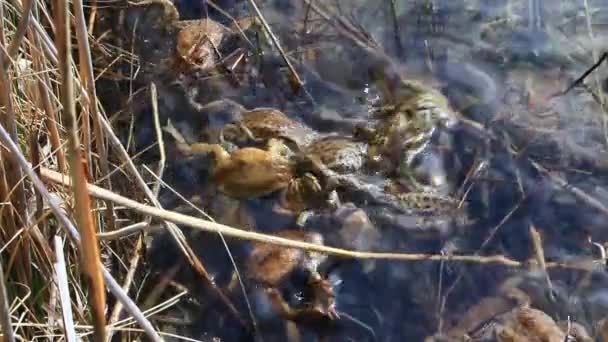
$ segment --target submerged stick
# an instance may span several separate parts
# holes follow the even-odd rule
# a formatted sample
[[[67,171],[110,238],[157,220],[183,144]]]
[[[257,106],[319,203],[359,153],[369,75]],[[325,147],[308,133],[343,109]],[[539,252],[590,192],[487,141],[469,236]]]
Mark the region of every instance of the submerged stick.
[[[291,83],[294,90],[298,90],[302,88],[304,84],[299,76],[297,72],[291,63],[276,37],[272,31],[269,25],[262,14],[255,1],[256,0],[248,0],[254,11],[261,22],[265,30],[270,37],[274,46],[278,50],[280,55],[287,66],[292,76]]]
[[[598,60],[596,63],[589,68],[577,79],[573,82],[572,82],[570,86],[563,91],[555,95],[559,96],[562,96],[566,94],[570,91],[575,87],[579,85],[596,69],[601,65],[601,63],[608,59],[608,52],[605,52]]]

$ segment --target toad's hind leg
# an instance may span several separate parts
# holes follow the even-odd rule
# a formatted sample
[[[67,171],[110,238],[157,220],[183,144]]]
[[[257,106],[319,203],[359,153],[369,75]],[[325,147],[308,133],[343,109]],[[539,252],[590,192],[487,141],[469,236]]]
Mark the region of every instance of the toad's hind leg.
[[[218,161],[224,161],[229,158],[229,154],[221,145],[217,144],[199,143],[189,144],[185,139],[181,133],[174,127],[170,121],[169,121],[165,127],[163,127],[163,130],[172,136],[176,141],[176,145],[179,150],[183,153],[187,155],[199,155],[212,153]]]

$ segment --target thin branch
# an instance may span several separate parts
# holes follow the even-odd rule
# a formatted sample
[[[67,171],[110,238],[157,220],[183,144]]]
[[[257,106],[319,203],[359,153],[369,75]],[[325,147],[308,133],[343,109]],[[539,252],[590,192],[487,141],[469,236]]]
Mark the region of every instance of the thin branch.
[[[89,185],[89,191],[92,196],[102,199],[110,200],[122,206],[127,207],[140,213],[200,230],[215,233],[220,232],[225,235],[237,239],[261,242],[287,247],[307,250],[345,258],[394,260],[407,261],[454,261],[467,263],[488,264],[498,264],[510,267],[523,267],[523,263],[501,255],[486,256],[470,255],[445,255],[365,252],[354,251],[316,244],[287,239],[271,235],[242,230],[224,225],[175,212],[148,206],[93,185]],[[41,172],[43,178],[49,181],[66,186],[70,184],[68,179],[63,175],[42,167]],[[582,262],[565,263],[553,262],[547,263],[547,267],[558,267],[580,269],[588,269],[594,261],[591,259],[590,263]]]
[[[559,96],[567,94],[570,91],[575,87],[581,84],[593,71],[599,67],[604,60],[608,59],[608,52],[605,52],[597,61],[596,63],[589,68],[578,78],[568,86],[565,90],[554,95],[555,96]]]
[[[393,27],[395,44],[396,51],[399,58],[403,58],[403,46],[401,41],[400,30],[399,22],[397,16],[397,11],[396,7],[395,0],[390,0],[390,10],[393,23]]]
[[[125,277],[124,283],[122,288],[127,294],[132,284],[142,253],[141,252],[143,246],[143,239],[141,235],[137,241],[136,246],[132,254],[129,269]],[[110,326],[117,321],[123,308],[123,306],[120,302],[115,305],[108,321]],[[107,334],[107,341],[112,341],[113,329],[108,329]]]
[[[286,64],[292,76],[292,86],[295,85],[294,90],[298,90],[303,88],[303,83],[297,72],[291,63],[286,54],[282,48],[278,40],[272,31],[270,27],[257,5],[255,0],[247,0],[254,10],[254,11],[261,22],[265,30],[270,37],[274,46],[279,52],[283,60]]]
[[[567,190],[580,200],[585,203],[589,206],[599,211],[608,217],[608,208],[601,202],[597,199],[589,195],[579,188],[569,183],[562,178],[550,172],[545,168],[538,163],[531,159],[529,159],[533,167],[537,169],[541,173],[545,175],[554,183],[558,186],[563,188]]]
[[[116,240],[142,231],[151,225],[147,222],[139,222],[134,224],[118,229],[109,232],[99,233],[97,234],[99,241],[107,241]]]
[[[159,115],[158,106],[158,98],[156,85],[152,82],[150,85],[151,98],[153,113],[154,121],[154,125],[156,133],[159,150],[160,158],[158,167],[157,174],[156,174],[159,179],[156,183],[153,189],[153,193],[157,198],[160,190],[160,178],[162,179],[165,167],[166,158],[165,147],[162,132]]]
[[[547,271],[546,262],[543,245],[542,244],[542,238],[540,234],[534,225],[531,222],[529,225],[529,231],[530,237],[532,241],[533,246],[534,256],[538,265],[543,273],[544,274],[547,286],[550,291],[551,299],[555,300],[553,293],[554,288],[553,287],[551,279]]]

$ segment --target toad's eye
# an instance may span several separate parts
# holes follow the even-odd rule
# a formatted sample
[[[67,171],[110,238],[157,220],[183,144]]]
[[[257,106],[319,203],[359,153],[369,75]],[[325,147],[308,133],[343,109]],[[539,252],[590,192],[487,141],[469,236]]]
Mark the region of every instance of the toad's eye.
[[[427,147],[415,153],[411,153],[410,155],[403,159],[399,166],[399,176],[402,182],[411,182],[415,185],[422,185],[426,187],[430,187],[438,191],[443,189],[448,185],[445,169],[441,157],[437,154],[430,151]]]
[[[452,128],[458,124],[458,120],[455,115],[447,110],[444,110],[440,109],[439,118],[439,125],[443,128],[448,129]]]

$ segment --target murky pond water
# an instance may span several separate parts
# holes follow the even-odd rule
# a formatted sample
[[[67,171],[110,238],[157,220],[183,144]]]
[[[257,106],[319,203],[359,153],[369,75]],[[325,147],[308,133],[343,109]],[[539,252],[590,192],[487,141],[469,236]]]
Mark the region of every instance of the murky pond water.
[[[143,165],[159,159],[149,87],[153,82],[158,90],[158,108],[168,160],[163,180],[217,221],[234,227],[355,250],[454,255],[504,255],[508,262],[402,261],[344,259],[262,244],[227,240],[247,293],[246,301],[224,245],[216,235],[186,231],[192,246],[228,300],[221,300],[195,274],[165,234],[155,235],[148,251],[149,267],[158,279],[171,273],[174,282],[188,289],[188,297],[153,320],[160,330],[199,340],[387,341],[462,340],[464,335],[476,341],[562,341],[578,329],[577,341],[608,339],[608,297],[605,264],[608,162],[605,99],[607,67],[602,66],[566,94],[561,93],[607,51],[608,5],[603,1],[324,1],[290,0],[258,1],[259,14],[249,1],[186,1],[152,0],[100,11],[97,28],[104,44],[125,51],[118,61],[102,55],[96,63],[109,66],[115,77],[101,77],[98,86],[102,99],[131,154]],[[164,207],[202,217],[167,188],[160,196]],[[170,285],[158,301],[178,291]]]

